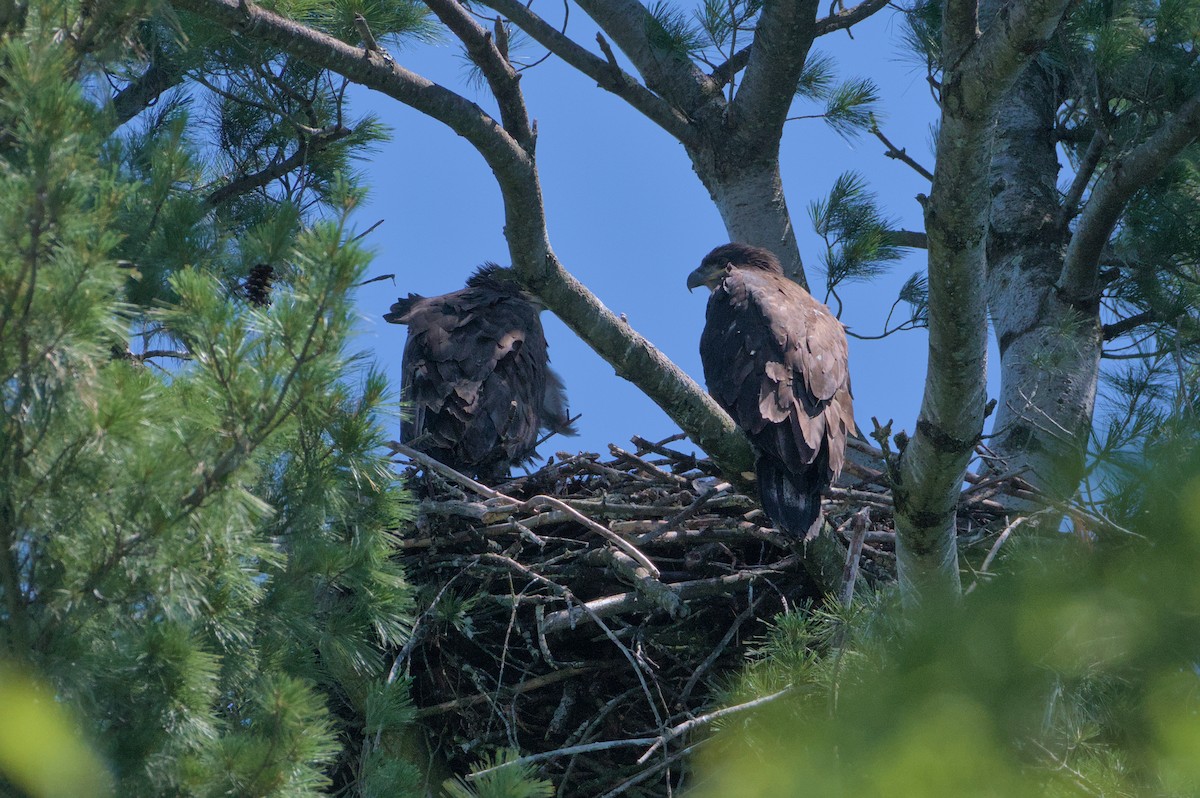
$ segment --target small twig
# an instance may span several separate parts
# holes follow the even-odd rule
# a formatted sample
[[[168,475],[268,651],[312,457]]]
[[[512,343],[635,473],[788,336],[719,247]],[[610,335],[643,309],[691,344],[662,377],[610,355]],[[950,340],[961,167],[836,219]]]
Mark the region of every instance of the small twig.
[[[533,764],[562,756],[574,755],[582,753],[588,753],[615,748],[639,746],[654,742],[657,738],[635,738],[620,740],[612,740],[571,746],[537,754],[530,755],[506,762],[468,774],[466,778],[471,781],[485,775],[509,767],[520,765]]]
[[[621,75],[622,71],[612,50],[607,41],[601,33],[597,32],[596,39],[600,48],[613,71],[616,75]]]
[[[192,353],[186,351],[170,350],[150,350],[140,353],[129,353],[129,359],[139,362],[154,358],[170,358],[184,360],[189,360],[193,359]]]
[[[635,591],[608,596],[552,613],[546,619],[546,633],[554,633],[573,627],[586,618],[597,619],[637,609],[646,602],[640,592]],[[715,578],[663,584],[684,601],[691,600],[698,597],[726,593],[735,586],[763,578],[768,572],[778,572],[778,568],[749,570]]]
[[[549,505],[567,514],[584,526],[600,535],[619,548],[635,560],[655,578],[659,577],[660,571],[647,556],[631,543],[612,532],[607,528],[584,515],[556,497],[541,494],[525,502],[522,506],[528,510],[543,505]]]
[[[909,156],[904,148],[899,148],[894,145],[877,126],[873,124],[870,131],[877,138],[887,147],[885,155],[890,158],[899,160],[912,168],[928,180],[932,182],[933,178],[933,173]]]
[[[384,223],[385,219],[380,219],[364,231],[349,239],[348,243],[355,243],[368,235]],[[391,276],[395,275],[388,275]]]
[[[535,449],[543,444],[555,436],[561,434],[558,430],[550,430],[543,436],[537,440],[533,448]],[[568,428],[574,425],[582,416],[582,414],[578,414],[573,417],[569,418],[566,425]]]
[[[679,699],[680,703],[685,702],[703,674],[708,671],[728,645],[745,621],[752,617],[765,596],[757,596],[747,608],[740,613],[715,647],[703,661],[693,671],[681,692]]]
[[[355,288],[364,286],[372,283],[384,281],[389,279],[394,282],[396,275],[392,273],[382,275],[370,278],[354,284]]]
[[[865,507],[854,515],[851,525],[852,533],[842,577],[843,581],[841,596],[841,603],[848,608],[852,604],[858,575],[862,551],[870,518],[869,509]]]
[[[689,756],[698,748],[709,741],[709,739],[704,739],[673,753],[651,767],[631,777],[600,797],[601,798],[614,798],[624,793],[630,788],[656,775],[662,770],[679,760]]]
[[[499,498],[506,499],[516,505],[521,503],[486,486],[431,457],[396,441],[390,441],[387,445],[393,454],[399,454],[432,470],[469,489],[478,494],[491,499]]]
[[[480,559],[504,565],[510,569],[546,586],[557,594],[577,604],[596,624],[610,641],[615,645],[629,663],[639,683],[657,723],[662,724],[661,717],[643,673],[643,666],[626,645],[622,643],[610,627],[569,589],[510,558],[497,554],[486,553],[480,555]]]
[[[609,450],[612,455],[631,464],[636,468],[643,471],[647,474],[673,484],[684,486],[689,486],[691,482],[683,477],[663,470],[639,456],[631,453],[613,444],[609,444]]]
[[[360,36],[367,51],[376,52],[382,52],[364,16],[360,13],[354,13],[354,25]]]
[[[607,663],[593,663],[583,666],[571,667],[553,671],[517,684],[504,690],[507,697],[526,693],[600,669]],[[486,694],[477,694],[417,709],[414,715],[419,719],[456,711],[471,706],[492,701],[494,697]]]
[[[790,685],[776,692],[741,704],[723,708],[685,721],[671,728],[658,737],[647,751],[637,760],[637,764],[642,764],[661,746],[697,727],[702,726],[729,715],[753,709],[775,700],[788,694],[793,689]]]

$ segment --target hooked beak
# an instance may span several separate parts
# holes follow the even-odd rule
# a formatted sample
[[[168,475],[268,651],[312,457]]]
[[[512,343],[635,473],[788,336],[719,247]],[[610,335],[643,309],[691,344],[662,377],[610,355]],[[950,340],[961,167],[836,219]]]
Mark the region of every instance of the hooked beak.
[[[703,286],[707,286],[711,288],[715,288],[716,283],[722,279],[724,274],[724,268],[714,264],[703,264],[688,275],[687,286],[690,293],[693,289]]]

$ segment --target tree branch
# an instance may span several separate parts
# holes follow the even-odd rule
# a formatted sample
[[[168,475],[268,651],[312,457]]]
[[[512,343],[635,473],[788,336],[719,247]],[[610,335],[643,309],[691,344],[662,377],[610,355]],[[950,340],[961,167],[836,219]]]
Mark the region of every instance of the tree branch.
[[[1124,335],[1143,325],[1163,320],[1154,311],[1147,310],[1102,326],[1102,337],[1105,342],[1111,341]]]
[[[124,125],[154,103],[162,94],[179,84],[185,75],[185,71],[181,65],[159,52],[145,71],[137,78],[116,94],[112,99],[113,110],[116,118],[116,128]]]
[[[505,129],[528,154],[533,155],[535,143],[522,93],[519,88],[519,76],[512,67],[506,56],[501,54],[490,34],[483,29],[457,0],[425,0],[426,4],[464,45],[471,60],[479,67],[499,105],[502,123]]]
[[[292,155],[257,172],[234,179],[214,191],[206,198],[205,203],[209,208],[214,208],[232,198],[258,189],[306,164],[310,158],[333,143],[349,136],[353,133],[352,129],[336,124],[320,130],[315,135],[303,137],[300,145]]]
[[[1102,130],[1097,130],[1093,136],[1078,167],[1074,178],[1063,199],[1061,212],[1064,222],[1072,219],[1077,215],[1082,198],[1087,186],[1095,172],[1108,141],[1107,135]]]
[[[550,25],[517,0],[484,0],[488,6],[506,17],[532,38],[567,63],[597,82],[598,86],[620,97],[679,141],[687,143],[694,139],[694,131],[690,128],[687,118],[625,71],[592,53]]]
[[[926,597],[960,593],[955,518],[960,487],[975,446],[982,433],[986,409],[987,313],[985,244],[990,201],[987,152],[997,103],[1014,83],[1020,71],[1053,32],[1069,0],[1030,0],[1006,4],[977,39],[974,30],[974,0],[948,0],[942,47],[952,57],[944,79],[937,163],[931,193],[925,205],[929,268],[928,363],[924,393],[915,433],[901,455],[895,488],[896,548],[898,572],[903,598],[910,606]]]
[[[1059,0],[1026,0],[1003,4],[983,32],[976,37],[972,29],[968,42],[966,31],[951,30],[949,24],[943,36],[951,36],[950,47],[942,46],[949,57],[961,45],[964,53],[956,64],[952,59],[942,91],[943,102],[960,102],[964,96],[977,97],[976,112],[988,115],[1028,61],[1044,47],[1061,20],[1069,3]],[[965,26],[975,14],[954,10],[959,25]],[[974,0],[949,0],[953,8],[974,6]],[[962,81],[962,85],[955,87],[955,76]],[[948,21],[952,12],[948,9]]]
[[[713,99],[721,99],[721,87],[705,74],[687,57],[653,45],[649,33],[657,23],[646,8],[636,0],[579,0],[579,5],[616,44],[631,61],[649,88],[685,112],[691,112]]]
[[[928,241],[926,233],[919,231],[900,230],[890,230],[885,233],[887,243],[896,246],[918,249],[928,249]]]
[[[273,45],[296,57],[336,72],[355,82],[383,93],[445,124],[468,140],[481,154],[497,174],[517,178],[528,175],[532,165],[527,153],[499,124],[476,104],[374,52],[357,47],[247,2],[236,0],[171,0],[174,6],[194,13],[244,36]]]
[[[888,5],[888,0],[866,0],[848,9],[844,9],[835,14],[817,20],[815,24],[815,36],[819,37],[838,30],[848,29],[854,25],[865,20]]]
[[[1169,162],[1200,135],[1200,93],[1191,97],[1148,138],[1126,155],[1113,161],[1095,185],[1088,201],[1079,217],[1078,225],[1068,247],[1063,268],[1058,281],[1060,296],[1070,304],[1091,306],[1098,302],[1101,289],[1098,266],[1099,258],[1121,214],[1134,193],[1156,179]]]
[[[739,126],[738,136],[752,152],[757,153],[768,147],[778,150],[781,131],[794,98],[798,82],[815,35],[814,22],[818,0],[765,0],[755,31],[754,41],[740,87],[730,106],[730,116]]]
[[[752,44],[734,53],[728,60],[714,68],[709,77],[720,86],[728,85],[735,75],[746,67],[754,44]]]
[[[931,181],[933,180],[933,173],[928,170],[907,154],[906,149],[896,147],[885,135],[876,124],[872,124],[871,133],[883,143],[887,149],[885,153],[886,157],[899,160],[909,166],[920,175]]]

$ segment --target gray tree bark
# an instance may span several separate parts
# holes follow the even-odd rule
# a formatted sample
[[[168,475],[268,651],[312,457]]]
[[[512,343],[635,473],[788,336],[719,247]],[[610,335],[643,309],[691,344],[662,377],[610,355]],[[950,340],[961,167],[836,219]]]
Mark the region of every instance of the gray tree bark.
[[[988,293],[990,313],[1001,355],[1001,384],[990,447],[1001,459],[991,467],[1006,472],[1016,472],[1055,499],[1065,499],[1075,491],[1082,476],[1097,390],[1102,342],[1098,308],[1080,308],[1062,300],[1056,286],[1068,245],[1068,219],[1057,184],[1059,169],[1054,132],[1055,112],[1059,103],[1054,76],[1037,63],[1027,69],[1005,100],[998,118],[991,168],[992,200],[988,245]],[[1035,510],[1026,502],[1013,502],[1015,513]],[[1047,525],[1057,527],[1057,520],[1048,518]]]
[[[1140,144],[1125,153],[1115,152],[1103,134],[1096,135],[1066,192],[1059,192],[1054,121],[1060,99],[1051,70],[1036,64],[1026,71],[1005,99],[998,121],[992,155],[992,194],[988,248],[988,295],[990,312],[1001,354],[1001,385],[990,448],[999,459],[991,467],[1006,472],[1017,472],[1053,502],[1064,502],[1077,490],[1086,465],[1086,452],[1093,419],[1104,339],[1100,315],[1100,254],[1134,192],[1148,185],[1183,148],[1195,140],[1200,113],[1196,96],[1187,101]],[[1026,528],[1056,530],[1062,515],[1052,513]],[[1009,500],[1016,514],[1041,509],[1026,501]]]

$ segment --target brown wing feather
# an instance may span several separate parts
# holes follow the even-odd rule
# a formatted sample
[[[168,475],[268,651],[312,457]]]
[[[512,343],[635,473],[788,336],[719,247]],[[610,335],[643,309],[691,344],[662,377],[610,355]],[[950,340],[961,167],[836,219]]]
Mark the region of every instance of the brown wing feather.
[[[561,380],[549,369],[547,347],[537,308],[516,291],[498,291],[483,283],[438,297],[425,298],[412,295],[396,303],[385,319],[410,327],[402,362],[402,400],[409,404],[411,418],[402,422],[402,438],[422,451],[455,468],[489,481],[503,478],[510,466],[531,459],[542,427],[571,434]]]
[[[770,505],[782,501],[778,496],[767,496],[770,491],[807,495],[819,505],[819,495],[840,472],[844,461],[845,439],[854,426],[845,335],[841,323],[803,288],[781,274],[756,269],[732,268],[710,297],[706,326],[700,343],[708,390],[748,435],[759,453],[759,481],[765,507],[779,525],[789,525],[772,514]],[[796,524],[810,523],[815,517],[816,509],[805,505]],[[775,511],[787,517],[786,507]],[[801,496],[796,502],[813,504]]]

